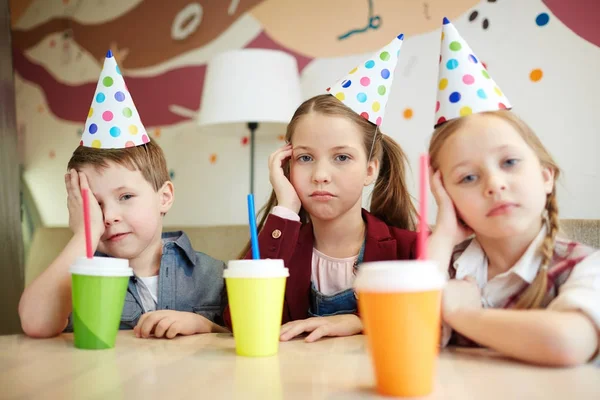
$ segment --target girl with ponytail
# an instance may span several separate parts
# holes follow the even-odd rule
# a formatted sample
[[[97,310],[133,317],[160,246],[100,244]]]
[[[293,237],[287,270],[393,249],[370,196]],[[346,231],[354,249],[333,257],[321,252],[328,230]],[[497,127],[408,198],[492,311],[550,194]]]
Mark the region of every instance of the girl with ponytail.
[[[311,332],[306,341],[312,342],[324,336],[345,336],[362,332],[362,324],[358,315],[356,296],[352,288],[356,270],[362,262],[416,258],[415,209],[405,181],[405,174],[408,164],[405,154],[395,141],[380,132],[378,127],[353,111],[333,96],[326,94],[310,98],[298,108],[287,129],[286,140],[287,144],[273,153],[269,159],[270,177],[273,191],[268,202],[262,209],[258,226],[261,258],[283,259],[290,274],[286,287],[281,338],[285,341],[305,332]],[[374,183],[369,212],[362,208],[363,189]],[[249,243],[239,257],[251,258]],[[226,309],[226,322],[231,323]]]
[[[415,209],[405,183],[407,160],[400,146],[380,130],[403,37],[401,34],[327,90],[329,94],[315,96],[300,105],[288,125],[285,139],[287,144],[273,153],[269,160],[269,173],[273,191],[263,210],[258,226],[260,254],[262,258],[282,259],[289,271],[285,292],[280,339],[285,341],[309,331],[306,341],[311,342],[325,336],[347,336],[362,332],[362,324],[358,314],[356,296],[352,287],[356,272],[362,262],[411,259],[416,258]],[[369,212],[362,208],[363,189],[374,184]],[[251,258],[249,243],[239,257]],[[231,328],[229,312],[225,309],[225,322]]]

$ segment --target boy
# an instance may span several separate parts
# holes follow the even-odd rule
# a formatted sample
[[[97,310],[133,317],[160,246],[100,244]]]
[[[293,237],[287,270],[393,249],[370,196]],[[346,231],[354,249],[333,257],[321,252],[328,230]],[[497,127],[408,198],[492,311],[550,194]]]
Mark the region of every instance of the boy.
[[[88,189],[92,242],[95,256],[125,258],[134,272],[128,286],[120,329],[133,329],[137,337],[146,338],[150,336],[172,338],[179,334],[184,335],[211,332],[227,332],[219,325],[226,300],[223,279],[224,263],[192,249],[188,236],[182,232],[162,233],[162,218],[172,206],[174,199],[174,187],[170,181],[163,152],[158,145],[150,142],[112,56],[109,51],[80,145],[75,151],[69,162],[65,182],[68,195],[69,225],[74,235],[61,253],[43,273],[25,289],[18,306],[24,332],[31,337],[51,337],[71,328],[71,280],[69,269],[77,257],[85,256],[85,238],[81,189]],[[124,115],[127,120],[116,118],[117,113]]]

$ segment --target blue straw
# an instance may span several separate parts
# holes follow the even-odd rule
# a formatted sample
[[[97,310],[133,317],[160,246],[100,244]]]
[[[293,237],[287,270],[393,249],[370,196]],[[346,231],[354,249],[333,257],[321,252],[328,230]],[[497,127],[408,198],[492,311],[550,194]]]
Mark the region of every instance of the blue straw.
[[[248,214],[250,230],[250,234],[253,259],[260,259],[260,254],[259,250],[257,229],[255,215],[255,207],[253,194],[248,194],[247,198],[248,208]]]

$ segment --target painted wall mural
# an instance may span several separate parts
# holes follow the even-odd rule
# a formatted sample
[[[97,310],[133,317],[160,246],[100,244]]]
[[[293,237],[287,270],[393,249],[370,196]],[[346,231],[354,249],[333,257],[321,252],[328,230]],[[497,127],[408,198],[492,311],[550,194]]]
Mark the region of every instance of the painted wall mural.
[[[405,34],[397,82],[387,107],[393,108],[382,129],[403,144],[411,159],[416,159],[432,126],[434,86],[428,92],[427,83],[436,81],[435,59],[438,55],[440,22],[445,15],[454,22],[517,107],[520,100],[527,105],[526,116],[539,124],[553,104],[543,94],[569,92],[572,97],[584,99],[594,83],[577,78],[591,75],[581,69],[567,88],[561,83],[572,65],[585,69],[600,57],[600,35],[594,19],[600,12],[600,2],[548,0],[509,1],[497,0],[168,0],[11,0],[11,15],[19,140],[26,176],[45,222],[50,225],[66,225],[68,217],[66,209],[55,209],[65,198],[58,190],[65,165],[79,139],[106,51],[110,48],[119,64],[142,119],[152,139],[160,143],[166,153],[172,178],[178,185],[178,205],[168,216],[172,224],[212,224],[245,223],[244,205],[236,203],[238,197],[243,200],[247,185],[246,161],[249,157],[248,130],[197,128],[195,116],[202,104],[202,91],[207,62],[215,55],[226,50],[246,48],[278,49],[295,57],[306,97],[321,92],[363,58],[401,32]],[[598,158],[578,156],[595,145],[590,144],[573,155],[562,155],[573,164],[565,169],[577,172],[572,180],[579,198],[594,198],[596,193],[582,193],[580,188],[593,188],[600,167],[587,165]],[[583,135],[588,135],[589,102],[568,102],[565,112]],[[257,160],[265,159],[281,142],[284,132],[279,130],[257,144]],[[266,166],[257,161],[257,204],[270,193]],[[590,206],[570,208],[575,216],[596,209]],[[232,183],[227,190],[221,186],[224,179]],[[549,134],[550,145],[560,135]],[[205,212],[203,206],[223,212]],[[557,130],[556,124],[549,124],[549,131]],[[569,210],[571,200],[562,200]]]
[[[72,18],[54,18],[38,26],[27,30],[15,29],[13,33],[13,42],[15,47],[22,50],[32,47],[49,35],[59,32],[68,32],[81,48],[92,55],[97,60],[102,61],[107,50],[107,38],[119,48],[126,49],[128,58],[120,60],[123,69],[143,68],[157,64],[199,47],[205,46],[225,31],[243,14],[262,0],[257,0],[192,2],[188,0],[145,0],[123,14],[102,24],[83,24]]]
[[[415,2],[410,0],[333,0],[325,3],[314,0],[299,2],[292,0],[244,0],[191,2],[187,0],[174,0],[167,2],[156,0],[121,2],[98,0],[95,9],[82,0],[47,1],[42,5],[40,1],[14,1],[13,24],[14,66],[20,77],[42,89],[48,110],[58,119],[79,123],[87,111],[106,50],[110,48],[120,65],[144,122],[147,127],[172,125],[189,119],[189,113],[176,113],[174,109],[199,110],[206,62],[215,51],[204,51],[230,31],[243,34],[233,48],[266,48],[286,51],[296,58],[300,73],[315,56],[342,56],[371,50],[390,37],[402,26],[403,32],[416,34],[437,28],[438,22],[445,15],[453,17],[475,4],[477,0],[455,0],[450,7],[446,1]],[[254,18],[260,29],[237,29],[236,23],[244,24],[244,17]],[[321,25],[319,19],[325,19],[332,34],[314,29],[315,23]]]
[[[372,51],[376,48],[373,43],[387,43],[390,37],[403,33],[406,37],[429,32],[438,29],[443,16],[453,19],[461,15],[477,4],[480,0],[434,0],[426,1],[404,0],[305,0],[301,1],[291,0],[264,0],[251,11],[267,32],[277,41],[283,45],[312,57],[335,57]]]
[[[134,94],[137,107],[143,118],[144,123],[147,127],[170,125],[189,119],[188,117],[172,113],[170,106],[176,105],[189,110],[199,110],[206,64],[195,66],[185,66],[171,69],[163,73],[151,76],[128,76],[126,80],[129,90]],[[97,83],[95,80],[79,84],[67,84],[63,83],[43,66],[34,62],[26,57],[24,53],[16,49],[13,53],[16,70],[22,78],[40,86],[45,94],[48,107],[55,116],[61,119],[74,122],[80,122],[87,111]],[[300,72],[307,65],[310,59],[283,48],[276,43],[266,33],[261,33],[251,41],[243,48],[264,48],[285,50],[296,57]],[[128,71],[123,69],[126,76]]]
[[[567,1],[559,0],[543,0],[543,2],[558,19],[575,33],[584,39],[593,44],[600,47],[600,31],[599,27],[600,21],[600,1],[578,0],[571,0]],[[542,15],[539,22],[540,23],[547,21],[547,17]]]

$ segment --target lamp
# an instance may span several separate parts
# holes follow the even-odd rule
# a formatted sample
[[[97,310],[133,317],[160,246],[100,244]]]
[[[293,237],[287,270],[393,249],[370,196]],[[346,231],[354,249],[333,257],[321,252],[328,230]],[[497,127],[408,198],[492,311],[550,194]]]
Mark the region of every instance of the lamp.
[[[198,126],[204,126],[218,124],[234,124],[245,123],[250,131],[250,193],[254,193],[254,177],[255,135],[260,123],[272,123],[287,124],[302,100],[297,64],[295,58],[283,51],[262,49],[240,49],[221,53],[209,61],[203,88],[202,102],[198,118]]]

